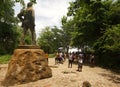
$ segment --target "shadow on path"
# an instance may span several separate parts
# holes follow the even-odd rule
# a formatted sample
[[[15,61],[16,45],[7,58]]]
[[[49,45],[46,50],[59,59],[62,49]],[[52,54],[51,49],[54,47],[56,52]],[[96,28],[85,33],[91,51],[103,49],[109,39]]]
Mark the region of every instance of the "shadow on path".
[[[107,77],[108,80],[113,82],[117,84],[120,84],[120,75],[118,75],[113,73],[109,74],[104,73],[100,73],[98,74],[104,77]]]

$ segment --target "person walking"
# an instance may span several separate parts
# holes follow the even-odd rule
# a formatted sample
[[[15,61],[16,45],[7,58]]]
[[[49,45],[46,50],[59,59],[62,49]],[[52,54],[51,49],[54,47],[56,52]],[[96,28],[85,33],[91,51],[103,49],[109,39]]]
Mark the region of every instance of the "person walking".
[[[78,70],[76,71],[81,71],[82,72],[83,59],[83,54],[81,52],[78,57]]]
[[[73,60],[72,57],[73,59],[72,55],[73,56],[70,52],[68,59],[68,68],[72,68],[72,64]]]

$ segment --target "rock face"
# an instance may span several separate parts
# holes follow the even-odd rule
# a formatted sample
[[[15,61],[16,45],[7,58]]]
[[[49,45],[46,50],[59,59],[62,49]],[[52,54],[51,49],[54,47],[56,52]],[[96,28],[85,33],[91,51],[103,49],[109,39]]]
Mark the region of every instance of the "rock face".
[[[52,72],[48,65],[48,63],[46,59],[45,60],[45,55],[43,50],[37,49],[20,49],[22,48],[18,49],[15,50],[13,55],[8,65],[8,70],[5,78],[2,84],[2,85],[7,86],[11,86],[16,84],[20,84],[36,81],[42,79],[47,78],[52,76]]]

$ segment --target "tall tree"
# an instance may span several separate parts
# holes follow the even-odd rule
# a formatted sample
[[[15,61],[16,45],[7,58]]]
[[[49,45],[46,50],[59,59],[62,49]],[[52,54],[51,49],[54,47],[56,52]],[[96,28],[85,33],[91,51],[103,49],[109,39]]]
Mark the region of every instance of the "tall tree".
[[[14,9],[13,9],[15,2],[12,0],[0,0],[0,34],[1,32],[0,37],[0,50],[3,50],[1,51],[0,52],[0,54],[11,53],[12,53],[12,52],[16,46],[17,46],[19,42],[20,33],[20,29],[21,28],[17,27],[17,18],[14,17]]]
[[[91,46],[95,48],[94,49],[96,54],[96,63],[112,68],[114,67],[115,68],[119,69],[120,63],[119,65],[120,59],[120,46],[119,37],[120,33],[119,29],[120,21],[120,1],[118,0],[75,0],[75,2],[71,2],[70,5],[68,13],[68,16],[72,16],[74,25],[74,30],[72,40],[74,46],[82,44],[84,45],[86,44]]]
[[[63,38],[62,39],[64,51],[65,50],[68,52],[71,40],[72,36],[73,28],[72,24],[73,26],[73,21],[72,20],[68,20],[66,16],[63,16],[61,20],[62,26],[62,36]]]
[[[84,41],[84,44],[92,45],[97,39],[103,35],[106,30],[106,29],[108,26],[107,19],[109,14],[108,12],[110,9],[106,7],[106,4],[109,5],[113,3],[111,2],[109,3],[105,3],[109,1],[93,0],[76,0],[75,2],[71,2],[70,5],[72,5],[68,8],[69,12],[68,10],[68,16],[73,16],[74,26],[75,33],[73,34],[75,35],[73,41],[74,39],[73,44],[76,45],[80,45],[81,42],[81,45]],[[76,41],[77,38],[80,42],[78,44]]]
[[[63,33],[61,29],[60,29],[55,26],[52,28],[48,27],[44,28],[42,32],[41,32],[37,41],[38,41],[38,43],[43,50],[48,52],[51,53],[56,52],[54,51],[58,50],[59,47],[63,46],[63,39],[62,41],[63,38],[62,33]]]
[[[4,22],[10,24],[10,23],[14,23],[15,22],[14,19],[15,21],[14,15],[14,11],[13,7],[14,5],[14,1],[10,0],[0,0],[1,5],[0,6],[0,22]]]
[[[38,39],[38,43],[41,48],[46,52],[50,53],[53,52],[52,46],[53,48],[53,43],[52,43],[54,36],[53,38],[53,33],[51,31],[50,27],[46,27],[45,30],[44,28],[40,35]]]
[[[63,45],[63,38],[62,33],[63,33],[61,29],[60,29],[55,26],[52,28],[51,29],[51,30],[53,34],[53,40],[54,48],[53,46],[54,50],[58,50],[60,46],[61,48]]]

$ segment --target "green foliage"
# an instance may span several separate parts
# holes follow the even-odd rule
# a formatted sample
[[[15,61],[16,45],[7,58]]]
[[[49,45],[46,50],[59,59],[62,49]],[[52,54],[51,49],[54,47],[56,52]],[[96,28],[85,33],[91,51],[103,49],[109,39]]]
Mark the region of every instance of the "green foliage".
[[[72,24],[73,26],[73,21],[72,20],[68,20],[67,17],[63,16],[61,20],[62,24],[62,35],[61,33],[62,37],[62,40],[61,40],[63,44],[62,43],[63,50],[67,49],[66,50],[68,53],[68,49],[71,42],[72,36],[73,27]]]
[[[37,41],[39,45],[43,50],[44,48],[44,51],[46,51],[50,53],[52,53],[56,51],[56,49],[57,51],[59,47],[63,47],[64,48],[69,46],[71,37],[69,36],[71,35],[70,32],[71,28],[69,26],[69,30],[67,29],[68,27],[68,25],[67,26],[65,22],[63,27],[65,28],[60,29],[59,30],[56,26],[52,28],[48,27],[47,27],[44,29],[43,30],[41,34],[40,35],[40,36]],[[69,24],[70,26],[70,22]]]
[[[74,29],[72,33],[72,44],[76,46],[82,46],[87,44],[91,46],[93,46],[93,45],[97,40],[98,39],[102,36],[103,36],[103,35],[108,28],[109,26],[119,24],[120,11],[119,11],[120,6],[120,2],[117,0],[115,1],[117,2],[113,2],[112,0],[75,0],[75,1],[70,3],[70,7],[68,9],[68,17],[71,16],[72,16],[72,21],[73,21],[71,26],[73,26],[73,30]]]
[[[14,17],[14,11],[13,7],[14,5],[14,1],[10,0],[0,0],[0,22],[10,23],[14,23],[16,19]]]
[[[93,52],[95,51],[97,57],[96,59],[97,63],[105,66],[112,67],[116,67],[120,66],[120,64],[117,62],[120,62],[120,38],[120,20],[120,1],[118,0],[75,0],[74,2],[70,2],[70,6],[68,9],[68,14],[67,12],[68,19],[70,18],[72,24],[68,26],[73,28],[72,29],[71,35],[72,33],[71,45],[75,46],[76,47],[80,47],[82,48],[87,45],[88,47],[93,48],[94,46],[94,50],[90,49],[91,50],[86,49],[91,52],[92,50]],[[68,24],[69,20],[66,21],[65,24]],[[64,26],[66,25],[62,25]]]
[[[14,17],[14,11],[13,7],[15,2],[12,0],[1,0],[0,3],[1,4],[0,7],[0,54],[12,53],[12,52],[17,45],[18,45],[19,41],[20,33],[18,28],[16,24],[17,20],[18,19]]]
[[[113,25],[120,24],[120,20],[119,22],[120,18],[120,1],[118,0],[115,1],[117,2],[114,2],[110,8],[109,16],[109,20],[108,18],[110,24]]]
[[[61,33],[60,34],[61,31],[56,27],[53,28],[47,27],[44,29],[43,30],[40,35],[40,36],[37,41],[38,41],[39,46],[46,52],[51,53],[52,53],[60,47],[60,43],[61,37],[60,39]]]
[[[11,55],[2,55],[4,56],[0,56],[0,64],[7,64],[9,61],[11,57]]]
[[[29,29],[28,32],[26,34],[25,39],[25,43],[29,45],[31,45],[32,42],[31,37],[31,33]],[[22,33],[22,32],[21,31],[21,33]]]
[[[12,52],[16,46],[17,46],[19,42],[19,38],[20,34],[16,26],[10,25],[11,24],[1,23],[0,21],[0,47],[1,51],[0,54],[11,53],[12,53]]]
[[[120,24],[118,25],[116,25],[111,28],[108,29],[104,34],[97,42],[95,45],[95,47],[98,47],[96,48],[97,50],[99,46],[100,48],[101,46],[105,48],[115,48],[113,47],[120,44]]]
[[[51,28],[51,32],[53,33],[53,39],[52,44],[53,42],[53,47],[51,48],[55,49],[52,51],[58,50],[59,47],[63,46],[64,42],[63,44],[63,38],[65,38],[61,35],[63,35],[63,31],[55,26],[56,27]]]
[[[55,58],[56,55],[54,54],[49,54],[49,58]]]
[[[117,26],[113,26],[113,27],[108,29],[100,39],[95,43],[94,48],[96,52],[97,56],[98,54],[97,60],[98,64],[100,64],[107,67],[114,68],[119,68],[120,66],[119,62],[120,64],[120,25],[115,25]]]
[[[81,1],[76,0],[73,4],[74,4],[74,7],[72,8],[74,11],[74,15],[73,19],[74,23],[73,23],[75,32],[77,32],[76,36],[73,36],[79,40],[79,43],[76,43],[75,39],[72,40],[74,40],[73,43],[75,45],[79,45],[83,44],[84,41],[84,44],[92,45],[98,38],[102,36],[108,25],[107,26],[107,22],[108,10],[110,10],[106,8],[106,4],[104,3],[105,1],[104,2],[100,1],[94,1],[90,0],[87,2],[88,1],[79,0]]]

